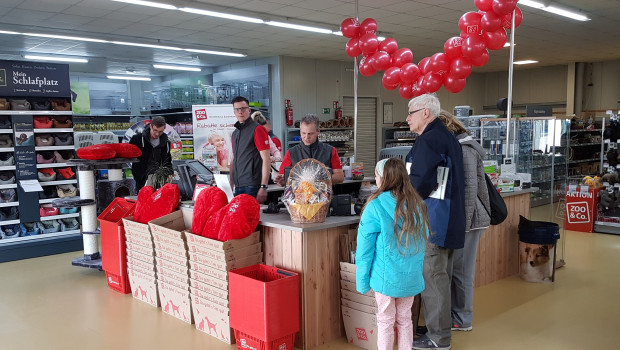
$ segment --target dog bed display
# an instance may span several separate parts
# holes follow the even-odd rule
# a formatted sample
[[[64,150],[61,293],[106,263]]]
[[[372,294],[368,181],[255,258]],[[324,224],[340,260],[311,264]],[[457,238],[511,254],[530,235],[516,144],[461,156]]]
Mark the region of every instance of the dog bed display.
[[[40,129],[45,128],[51,128],[53,124],[51,119],[47,116],[34,116],[33,120],[34,126],[34,128]]]
[[[37,134],[35,137],[35,145],[38,146],[53,146],[54,144],[54,137],[50,134]]]

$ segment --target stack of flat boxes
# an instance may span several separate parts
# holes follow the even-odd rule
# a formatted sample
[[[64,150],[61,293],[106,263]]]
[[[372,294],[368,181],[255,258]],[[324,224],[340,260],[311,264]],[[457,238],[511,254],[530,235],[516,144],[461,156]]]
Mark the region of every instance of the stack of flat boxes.
[[[193,313],[197,329],[206,333],[228,344],[234,343],[234,331],[230,328],[229,309],[228,271],[261,263],[263,258],[259,232],[255,232],[244,239],[234,240],[223,242],[195,235],[186,230],[185,237],[188,245],[190,273],[190,286]]]
[[[356,265],[344,262],[340,262],[341,288],[341,305],[345,330],[348,342],[363,348],[371,350],[378,350],[377,341],[377,335],[378,329],[376,321],[377,306],[373,291],[371,290],[365,294],[361,294],[356,291]]]
[[[160,306],[159,298],[156,279],[157,278],[153,243],[149,225],[140,223],[133,221],[133,217],[123,218],[125,230],[128,274],[133,297],[156,307]]]
[[[186,224],[181,211],[175,211],[175,212],[149,222],[151,229],[155,250],[155,257],[157,265],[157,282],[162,309],[166,313],[190,324],[194,323],[189,292],[189,282],[188,253],[183,232],[186,228]]]

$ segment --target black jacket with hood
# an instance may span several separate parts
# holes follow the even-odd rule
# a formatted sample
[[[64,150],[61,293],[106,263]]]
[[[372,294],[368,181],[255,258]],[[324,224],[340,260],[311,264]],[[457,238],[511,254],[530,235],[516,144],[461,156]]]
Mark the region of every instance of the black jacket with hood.
[[[150,124],[144,128],[142,133],[135,134],[130,140],[129,143],[136,145],[141,149],[142,155],[138,157],[139,161],[132,164],[132,171],[135,181],[144,185],[148,175],[153,174],[161,165],[172,169],[170,146],[168,136],[164,133],[162,133],[159,139],[160,141],[158,146],[154,148],[150,141]]]

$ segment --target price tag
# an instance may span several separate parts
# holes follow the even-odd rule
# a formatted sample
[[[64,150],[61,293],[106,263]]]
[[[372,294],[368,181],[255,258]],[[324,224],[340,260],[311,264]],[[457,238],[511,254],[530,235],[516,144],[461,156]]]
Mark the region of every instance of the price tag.
[[[568,191],[571,192],[577,192],[577,185],[569,185],[569,187]]]
[[[581,186],[580,187],[580,191],[583,195],[583,193],[588,193],[589,191],[589,186],[585,185]]]

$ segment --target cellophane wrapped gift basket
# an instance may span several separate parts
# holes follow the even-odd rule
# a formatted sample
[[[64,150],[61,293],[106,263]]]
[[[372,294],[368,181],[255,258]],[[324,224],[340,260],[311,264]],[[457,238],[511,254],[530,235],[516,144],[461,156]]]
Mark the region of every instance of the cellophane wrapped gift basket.
[[[296,164],[291,171],[285,187],[285,191],[282,200],[290,214],[292,222],[297,223],[324,223],[332,196],[332,187],[331,176],[328,170],[323,164],[314,159],[304,159]]]

